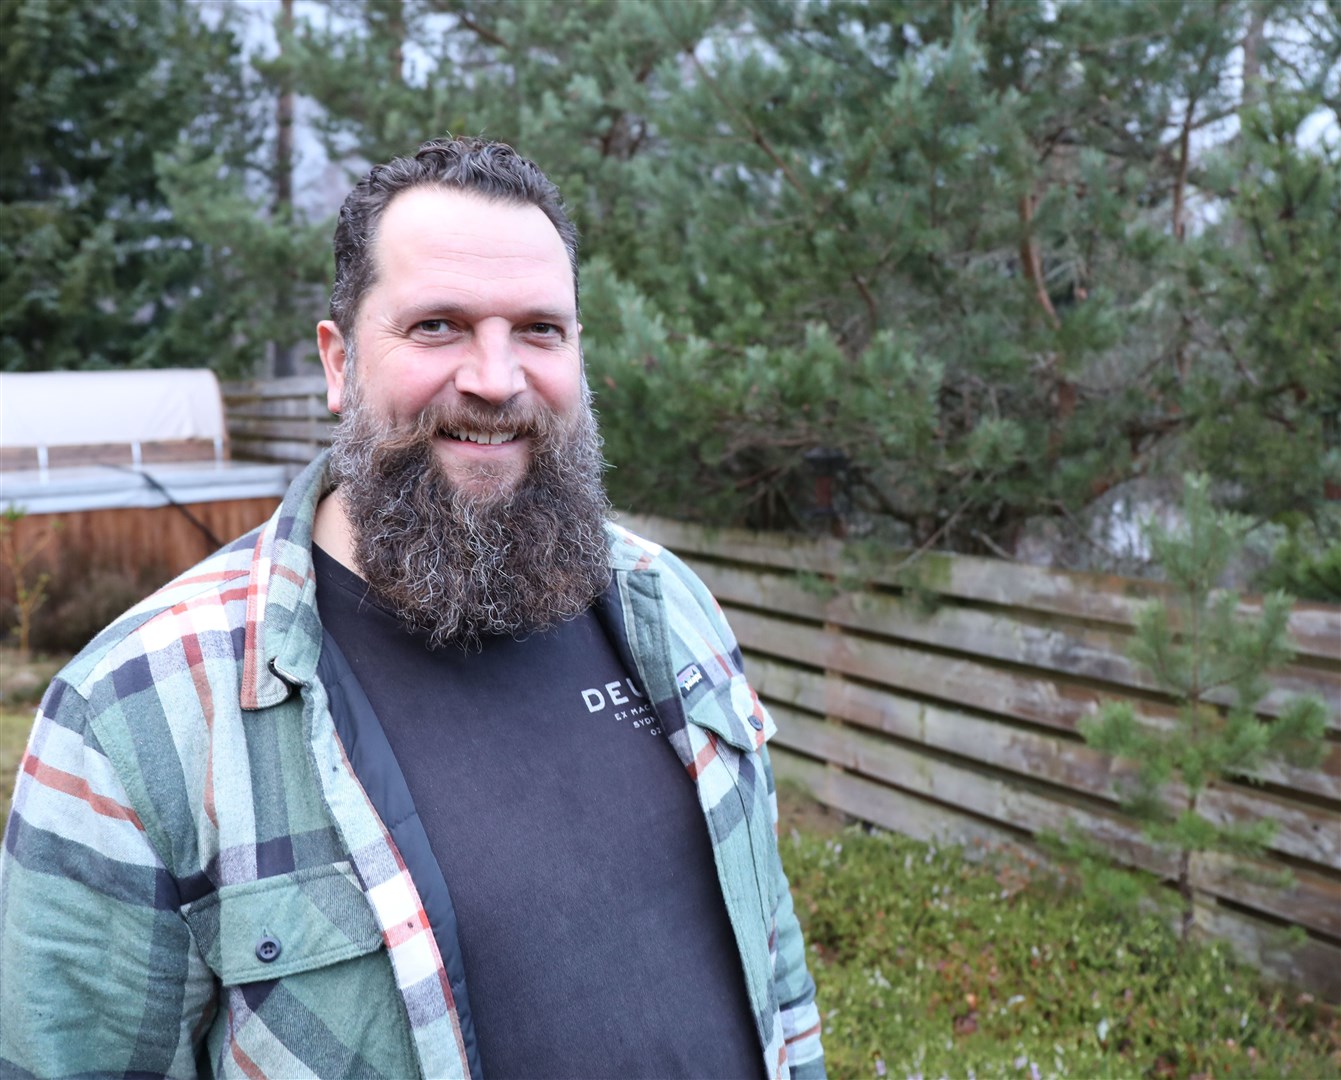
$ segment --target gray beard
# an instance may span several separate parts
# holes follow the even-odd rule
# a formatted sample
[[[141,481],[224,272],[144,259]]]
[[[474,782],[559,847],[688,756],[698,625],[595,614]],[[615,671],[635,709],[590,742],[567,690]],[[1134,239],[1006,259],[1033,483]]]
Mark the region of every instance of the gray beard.
[[[449,645],[475,649],[485,635],[527,636],[582,614],[607,587],[611,574],[604,527],[610,506],[601,481],[603,462],[589,396],[569,420],[547,411],[502,407],[429,408],[404,428],[393,428],[364,404],[355,379],[346,384],[346,407],[333,435],[330,469],[353,533],[355,564],[380,604],[395,614],[407,629],[425,634],[431,649]],[[447,429],[465,426],[487,431],[516,431],[530,439],[531,454],[524,475],[505,491],[491,490],[487,471],[481,469],[477,491],[454,484],[441,472],[432,440]]]

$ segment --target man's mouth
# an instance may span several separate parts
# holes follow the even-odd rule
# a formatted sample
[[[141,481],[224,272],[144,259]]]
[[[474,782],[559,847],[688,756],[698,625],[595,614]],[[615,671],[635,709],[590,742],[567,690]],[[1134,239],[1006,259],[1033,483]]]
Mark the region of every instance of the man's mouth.
[[[518,437],[518,432],[481,432],[466,430],[450,430],[445,433],[451,438],[460,441],[465,441],[483,445],[498,445],[510,442]]]

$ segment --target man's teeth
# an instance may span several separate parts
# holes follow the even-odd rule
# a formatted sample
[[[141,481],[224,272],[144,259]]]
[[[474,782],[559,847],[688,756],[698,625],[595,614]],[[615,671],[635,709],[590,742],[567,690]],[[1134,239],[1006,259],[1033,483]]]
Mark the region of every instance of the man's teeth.
[[[486,433],[461,430],[463,431],[449,431],[452,438],[484,445],[496,445],[512,441],[517,437],[516,432]]]

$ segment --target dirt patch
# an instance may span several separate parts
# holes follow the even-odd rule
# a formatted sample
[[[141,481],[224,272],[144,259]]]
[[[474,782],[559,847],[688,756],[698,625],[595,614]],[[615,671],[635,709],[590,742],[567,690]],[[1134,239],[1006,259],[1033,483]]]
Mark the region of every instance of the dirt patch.
[[[779,834],[784,836],[789,834],[793,829],[810,835],[825,836],[835,835],[855,820],[817,800],[803,785],[784,779],[778,783]]]

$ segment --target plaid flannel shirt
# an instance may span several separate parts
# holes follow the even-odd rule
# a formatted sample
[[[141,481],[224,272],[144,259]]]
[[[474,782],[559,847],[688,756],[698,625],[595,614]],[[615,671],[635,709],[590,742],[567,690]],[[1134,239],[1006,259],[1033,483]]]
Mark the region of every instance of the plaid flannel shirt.
[[[0,857],[0,1075],[466,1076],[470,1073],[452,991],[413,881],[345,757],[316,668],[321,642],[310,550],[313,513],[328,483],[322,458],[297,478],[271,521],[190,570],[117,620],[56,677],[40,708],[24,759]],[[775,727],[742,675],[739,650],[714,601],[695,576],[661,548],[612,526],[610,534],[618,594],[641,680],[661,715],[680,708],[687,723],[667,726],[672,744],[697,786],[769,1076],[823,1076],[815,993],[775,840],[776,798],[764,743]]]

